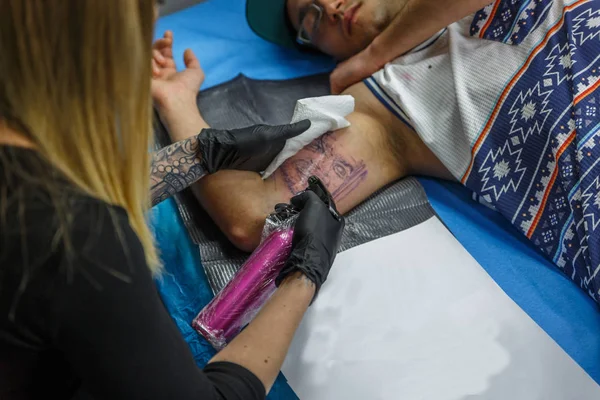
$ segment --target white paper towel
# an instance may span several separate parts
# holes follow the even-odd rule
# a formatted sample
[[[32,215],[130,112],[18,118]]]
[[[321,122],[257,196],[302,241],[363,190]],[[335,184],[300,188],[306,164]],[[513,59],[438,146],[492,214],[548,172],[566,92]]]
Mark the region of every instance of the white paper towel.
[[[311,126],[307,131],[300,135],[287,141],[283,149],[267,168],[263,174],[263,179],[268,178],[281,164],[294,155],[315,139],[330,131],[332,131],[350,126],[350,123],[344,118],[354,111],[354,98],[349,95],[334,96],[332,95],[298,100],[295,109],[291,124],[306,119],[311,120]]]

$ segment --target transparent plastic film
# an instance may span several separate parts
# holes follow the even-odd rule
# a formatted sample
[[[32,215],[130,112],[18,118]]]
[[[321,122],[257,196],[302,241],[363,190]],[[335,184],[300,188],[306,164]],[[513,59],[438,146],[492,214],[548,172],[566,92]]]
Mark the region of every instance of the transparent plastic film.
[[[283,267],[290,254],[292,247],[293,228],[298,212],[290,206],[282,204],[277,206],[274,213],[267,218],[263,231],[261,243],[228,283],[215,297],[211,302],[204,307],[193,321],[192,326],[210,342],[213,347],[219,350],[226,346],[256,315],[276,290],[275,280]]]

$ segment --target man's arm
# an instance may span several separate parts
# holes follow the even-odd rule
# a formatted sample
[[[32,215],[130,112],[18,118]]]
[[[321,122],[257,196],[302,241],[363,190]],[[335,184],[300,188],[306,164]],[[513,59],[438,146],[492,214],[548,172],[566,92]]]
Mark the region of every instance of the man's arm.
[[[334,193],[338,209],[343,213],[347,212],[385,185],[410,174],[420,174],[452,179],[450,174],[417,135],[385,108],[363,84],[359,83],[349,88],[345,93],[353,96],[356,101],[355,111],[348,118],[352,126],[323,136],[284,163],[269,179],[263,181],[258,173],[228,170],[209,175],[191,186],[193,193],[227,237],[239,248],[250,252],[258,245],[266,216],[271,213],[276,203],[287,202],[298,191],[306,187],[308,177],[313,173],[326,183],[330,192]],[[155,43],[153,64],[156,70],[153,82],[153,97],[173,141],[185,140],[208,126],[197,109],[195,101],[197,90],[204,76],[197,61],[191,52],[187,52],[184,58],[186,70],[177,74],[172,56],[172,35],[168,32],[165,37]]]
[[[259,174],[236,171],[222,171],[205,178],[194,186],[198,199],[219,227],[238,248],[251,252],[258,244],[265,219],[277,203],[288,202],[293,195],[307,186],[307,179],[313,173],[323,181],[334,196],[340,212],[346,213],[380,188],[407,175],[419,173],[436,176],[449,176],[443,166],[420,140],[417,135],[386,109],[371,93],[362,82],[345,92],[354,96],[356,100],[356,111],[347,117],[352,126],[322,136],[287,161],[268,179],[263,181]]]

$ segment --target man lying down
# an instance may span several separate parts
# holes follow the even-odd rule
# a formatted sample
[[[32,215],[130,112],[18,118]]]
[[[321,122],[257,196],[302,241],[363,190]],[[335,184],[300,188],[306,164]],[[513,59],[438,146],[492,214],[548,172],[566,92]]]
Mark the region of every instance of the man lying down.
[[[286,162],[265,182],[258,174],[226,170],[199,182],[193,189],[212,218],[235,245],[248,252],[257,246],[264,221],[276,203],[285,202],[305,186],[310,175],[318,175],[333,193],[341,213],[347,212],[384,185],[409,175],[424,175],[459,181],[494,206],[543,253],[598,302],[600,292],[600,193],[600,116],[600,2],[584,0],[498,0],[486,8],[451,25],[366,80],[344,91],[355,98],[357,108],[348,118],[352,126],[322,136]],[[273,13],[273,24],[299,31],[297,40],[344,59],[363,50],[406,4],[408,0],[322,1],[289,0]],[[196,108],[195,97],[203,75],[191,51],[184,56],[188,70],[176,75],[172,58],[172,38],[169,33],[155,44],[155,78],[165,82],[154,94],[157,106],[173,140],[182,140],[206,126]],[[259,34],[261,26],[250,23]]]

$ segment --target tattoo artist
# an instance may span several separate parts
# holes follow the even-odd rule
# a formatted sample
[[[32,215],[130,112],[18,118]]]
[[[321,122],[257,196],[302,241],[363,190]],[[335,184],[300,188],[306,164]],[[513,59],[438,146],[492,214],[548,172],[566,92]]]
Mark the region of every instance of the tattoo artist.
[[[492,3],[492,0],[454,0],[450,2],[439,0],[406,0],[403,8],[394,18],[384,31],[379,34],[364,50],[338,65],[331,75],[330,80],[332,94],[339,94],[352,85],[370,76],[383,68],[387,63],[408,52],[448,26]]]
[[[202,370],[197,367],[188,346],[161,301],[152,278],[160,275],[160,265],[147,222],[145,205],[158,202],[204,176],[227,167],[261,171],[281,149],[286,138],[302,133],[310,123],[276,127],[257,126],[234,131],[204,130],[198,136],[167,147],[151,157],[147,151],[151,143],[151,93],[165,84],[176,84],[200,78],[192,53],[186,52],[186,70],[152,85],[151,48],[155,15],[155,0],[63,0],[59,2],[3,0],[0,22],[0,255],[0,399],[74,398],[117,399],[263,399],[276,379],[297,326],[327,277],[337,252],[344,224],[317,194],[306,190],[291,201],[301,211],[295,227],[292,254],[277,280],[279,288],[252,323]],[[150,186],[146,167],[152,165]]]

